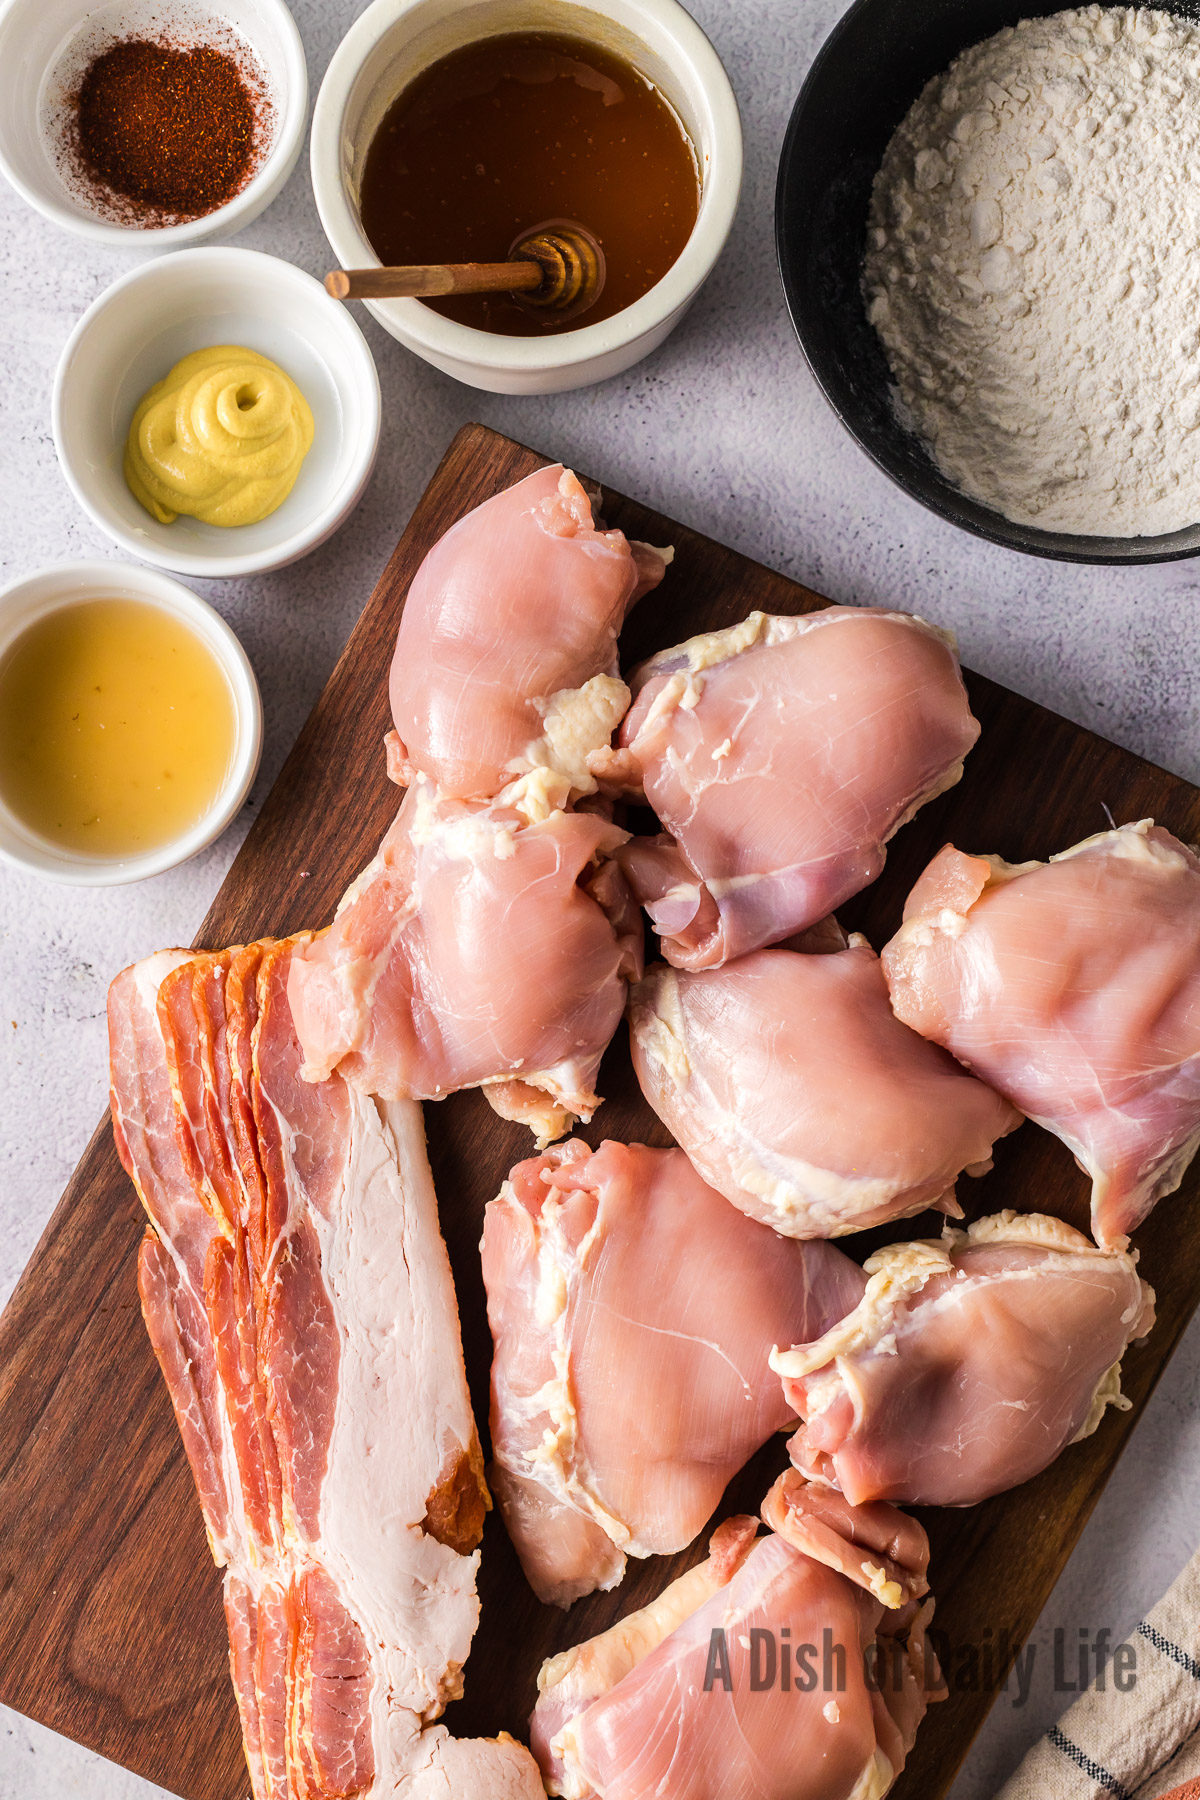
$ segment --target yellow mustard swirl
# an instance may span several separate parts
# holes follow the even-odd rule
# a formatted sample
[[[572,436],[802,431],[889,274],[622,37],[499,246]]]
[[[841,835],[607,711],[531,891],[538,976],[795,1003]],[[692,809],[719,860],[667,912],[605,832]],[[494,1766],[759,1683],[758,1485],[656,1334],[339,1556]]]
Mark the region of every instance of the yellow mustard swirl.
[[[270,359],[243,347],[222,345],[187,355],[144,395],[133,416],[124,457],[124,477],[137,500],[162,523],[169,524],[181,513],[217,526],[249,525],[266,517],[281,505],[291,490],[313,440],[314,424],[309,405],[292,379]]]

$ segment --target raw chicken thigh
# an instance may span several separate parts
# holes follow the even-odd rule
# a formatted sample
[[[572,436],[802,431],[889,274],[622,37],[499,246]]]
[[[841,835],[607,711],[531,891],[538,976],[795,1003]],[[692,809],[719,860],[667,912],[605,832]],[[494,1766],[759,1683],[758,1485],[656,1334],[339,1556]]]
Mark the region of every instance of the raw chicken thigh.
[[[884,1501],[854,1505],[832,1489],[807,1481],[794,1468],[781,1474],[764,1500],[761,1514],[767,1524],[794,1548],[869,1590],[889,1611],[899,1611],[921,1599],[928,1591],[929,1544],[923,1527],[914,1519]]]
[[[928,1701],[944,1696],[939,1670],[924,1637],[933,1606],[914,1603],[926,1590],[927,1541],[920,1526],[889,1507],[832,1510],[815,1530],[790,1473],[771,1491],[763,1510],[773,1533],[756,1539],[752,1519],[730,1518],[713,1533],[708,1559],[672,1583],[656,1601],[591,1640],[543,1664],[530,1738],[550,1793],[578,1800],[816,1800],[881,1800],[902,1769]]]
[[[829,1238],[936,1207],[958,1216],[954,1185],[959,1172],[981,1173],[990,1166],[992,1143],[1021,1123],[1018,1111],[893,1016],[879,960],[864,939],[843,950],[818,956],[780,948],[760,950],[718,969],[681,973],[658,963],[631,992],[629,1012],[633,1061],[646,1097],[706,1180],[744,1212],[792,1238]]]
[[[562,777],[529,776],[489,803],[445,800],[422,777],[409,790],[377,857],[347,893],[331,929],[296,951],[288,993],[305,1058],[305,1079],[320,1080],[336,1069],[353,1087],[388,1098],[439,1098],[460,1088],[486,1085],[503,1115],[529,1122],[542,1140],[561,1135],[573,1114],[588,1119],[599,1101],[593,1087],[600,1060],[624,1009],[627,977],[640,972],[641,922],[615,865],[604,860],[627,835],[598,814],[560,810]]]
[[[1137,1276],[1134,1255],[1104,1251],[1055,1217],[1004,1212],[936,1240],[889,1246],[866,1260],[868,1283],[858,1306],[819,1340],[771,1354],[789,1404],[805,1421],[789,1445],[794,1464],[807,1478],[835,1486],[855,1505],[884,1500],[913,1504],[968,1505],[1020,1484],[1046,1468],[1065,1446],[1095,1431],[1108,1404],[1121,1405],[1120,1362],[1131,1340],[1145,1336],[1154,1322],[1153,1291]]]
[[[396,733],[388,745],[392,772],[404,785],[423,772],[452,797],[491,797],[515,776],[542,765],[570,773],[573,786],[595,790],[581,762],[588,746],[606,743],[629,698],[617,677],[617,637],[629,607],[661,579],[671,554],[628,542],[619,530],[597,530],[588,496],[572,472],[554,464],[501,492],[457,522],[429,552],[408,589],[391,671],[390,694]],[[591,708],[607,711],[607,728],[581,746],[568,693],[590,683]]]
[[[951,637],[909,614],[832,606],[800,618],[752,614],[738,626],[699,636],[644,663],[631,678],[636,699],[621,729],[618,752],[594,754],[591,765],[611,783],[640,787],[670,835],[633,841],[623,853],[623,863],[660,936],[668,962],[689,969],[712,967],[813,924],[880,875],[888,839],[925,803],[960,779],[964,759],[977,737]]]
[[[882,954],[895,1012],[918,1032],[942,1045],[1067,1144],[1092,1180],[1092,1226],[1099,1244],[1120,1247],[1161,1196],[1175,1191],[1200,1142],[1200,860],[1165,830],[1146,820],[1096,835],[1044,863],[1010,865],[992,856],[969,856],[947,845],[929,865],[909,896],[900,930]]]
[[[590,501],[575,476],[556,464],[505,490],[458,522],[428,553],[409,590],[391,671],[391,698],[397,730],[388,740],[389,771],[409,792],[375,859],[346,893],[332,927],[293,957],[289,997],[305,1056],[304,1078],[319,1082],[336,1070],[355,1087],[383,1098],[438,1098],[464,1087],[484,1086],[495,1111],[530,1125],[541,1144],[593,1114],[597,1067],[623,1009],[626,978],[640,973],[642,932],[636,905],[611,855],[627,836],[600,813],[572,811],[571,802],[597,790],[587,757],[608,745],[630,697],[616,673],[616,639],[629,605],[660,580],[670,556],[595,527]]]
[[[481,1254],[495,1351],[492,1373],[493,1487],[530,1583],[543,1601],[561,1604],[621,1580],[627,1557],[676,1552],[690,1543],[714,1510],[727,1483],[764,1441],[792,1418],[766,1360],[774,1343],[820,1333],[857,1304],[865,1282],[861,1269],[828,1244],[796,1245],[743,1218],[701,1180],[682,1152],[606,1141],[597,1151],[574,1139],[514,1168],[500,1195],[487,1206]]]

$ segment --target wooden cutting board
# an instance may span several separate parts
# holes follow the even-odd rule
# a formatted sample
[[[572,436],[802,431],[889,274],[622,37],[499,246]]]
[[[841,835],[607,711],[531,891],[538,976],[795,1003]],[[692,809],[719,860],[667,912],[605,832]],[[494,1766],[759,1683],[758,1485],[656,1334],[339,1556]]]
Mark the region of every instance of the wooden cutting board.
[[[231,1688],[219,1588],[171,1411],[140,1318],[134,1274],[143,1219],[104,1122],[96,1132],[0,1322],[0,1699],[191,1800],[239,1800],[248,1791]],[[327,923],[346,884],[373,853],[398,803],[384,770],[388,667],[405,592],[422,556],[455,519],[545,460],[479,426],[460,431],[432,481],[195,940],[210,947]],[[1151,1338],[1125,1359],[1130,1413],[1109,1412],[1097,1433],[1037,1480],[972,1510],[927,1512],[938,1623],[951,1643],[951,1700],[931,1710],[896,1794],[910,1800],[943,1796],[995,1694],[972,1681],[971,1649],[1019,1644],[1033,1625],[1200,1294],[1200,1232],[1179,1227],[1195,1206],[1196,1174],[1137,1233],[1143,1272],[1157,1289],[1159,1317]],[[884,877],[841,915],[879,948],[898,923],[904,894],[944,841],[1018,860],[1046,856],[1105,826],[1105,806],[1120,823],[1152,814],[1185,841],[1200,839],[1200,795],[1195,788],[982,678],[970,677],[971,702],[984,730],[960,785],[923,811],[893,844]],[[613,1623],[703,1553],[634,1564],[618,1590],[581,1601],[566,1615],[534,1601],[495,1514],[484,1536],[481,1625],[466,1673],[466,1697],[445,1715],[458,1735],[525,1729],[541,1658]],[[799,614],[827,603],[817,595],[627,498],[605,491],[605,516],[635,538],[676,545],[676,560],[661,589],[636,608],[622,642],[628,663],[696,632],[737,622],[752,608]],[[465,1352],[478,1416],[484,1422],[490,1350],[477,1248],[484,1205],[532,1140],[498,1119],[477,1093],[425,1108],[432,1161],[462,1311]],[[1086,1229],[1088,1185],[1060,1144],[1031,1124],[1000,1144],[994,1173],[959,1186],[971,1216],[1003,1207],[1051,1211]],[[607,1099],[586,1137],[670,1142],[639,1096],[622,1032],[606,1058],[599,1087]],[[767,1447],[731,1486],[725,1510],[754,1510],[785,1459],[781,1439]],[[843,1243],[857,1253],[889,1238],[937,1230],[931,1217]]]

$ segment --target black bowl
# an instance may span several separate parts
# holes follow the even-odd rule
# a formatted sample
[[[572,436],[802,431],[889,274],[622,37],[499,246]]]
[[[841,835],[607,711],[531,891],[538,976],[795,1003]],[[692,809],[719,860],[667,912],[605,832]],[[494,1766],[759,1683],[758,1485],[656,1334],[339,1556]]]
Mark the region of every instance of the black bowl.
[[[941,517],[981,537],[1026,553],[1067,561],[1098,564],[1163,562],[1200,554],[1200,525],[1156,537],[1102,537],[1053,532],[1014,523],[962,493],[942,475],[919,439],[900,424],[891,401],[892,380],[882,345],[866,317],[861,282],[870,189],[891,136],[929,79],[942,72],[962,50],[1027,17],[1062,11],[1062,4],[1023,0],[856,0],[823,45],[794,106],[782,148],[776,194],[775,227],[777,256],[789,313],[807,361],[836,415],[878,465],[904,490]],[[1195,5],[1151,0],[1165,10],[1194,18]]]

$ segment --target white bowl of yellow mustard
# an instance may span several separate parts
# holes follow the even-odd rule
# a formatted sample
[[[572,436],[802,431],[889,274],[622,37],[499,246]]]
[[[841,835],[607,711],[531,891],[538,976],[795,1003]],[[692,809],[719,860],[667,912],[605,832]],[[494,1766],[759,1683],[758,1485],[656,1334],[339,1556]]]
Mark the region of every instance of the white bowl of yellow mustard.
[[[225,830],[245,802],[258,767],[263,731],[261,700],[253,670],[237,637],[210,605],[173,578],[143,566],[101,561],[68,563],[40,569],[0,590],[0,857],[36,874],[75,885],[110,886],[154,876],[196,855]]]
[[[381,428],[380,390],[373,357],[355,320],[312,276],[277,258],[241,249],[201,247],[139,266],[107,288],[80,319],[62,354],[55,379],[52,410],[55,443],[62,472],[86,514],[122,549],[148,563],[186,575],[229,578],[280,568],[310,553],[344,523],[370,480]]]

